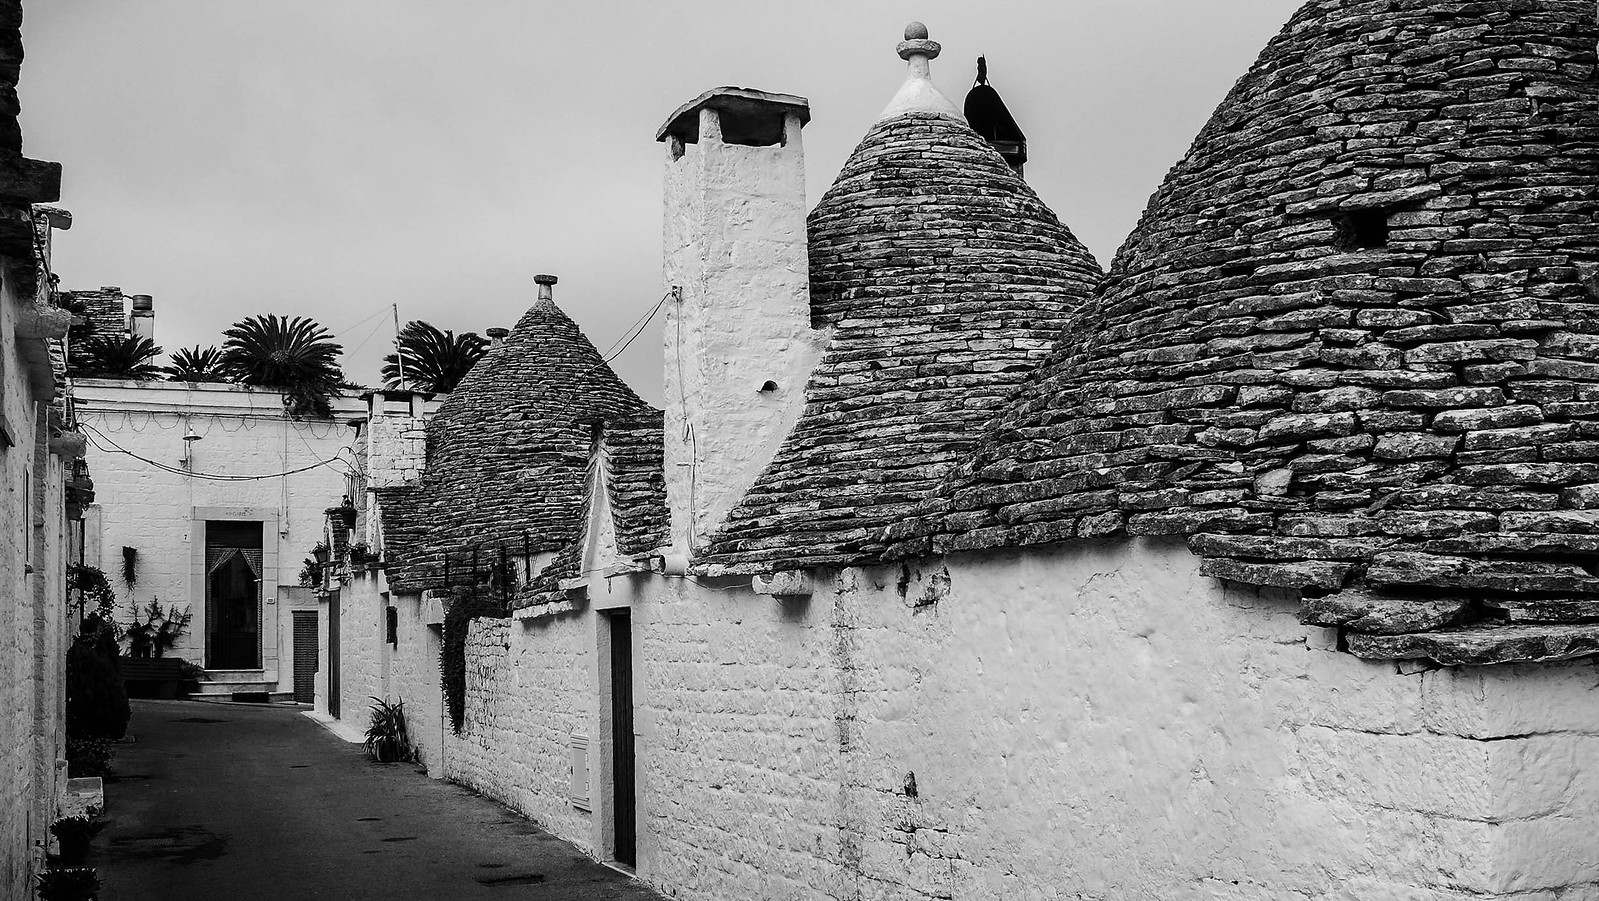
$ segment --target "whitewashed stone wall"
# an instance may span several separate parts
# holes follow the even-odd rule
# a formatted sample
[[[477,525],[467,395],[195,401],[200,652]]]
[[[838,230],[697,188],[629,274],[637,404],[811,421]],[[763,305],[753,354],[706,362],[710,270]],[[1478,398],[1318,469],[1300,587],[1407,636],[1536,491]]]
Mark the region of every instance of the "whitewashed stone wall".
[[[1197,560],[1181,544],[1112,542],[898,568],[845,571],[801,603],[654,577],[631,603],[637,637],[640,875],[678,897],[694,899],[1171,898],[1229,899],[1566,899],[1587,897],[1599,875],[1592,837],[1599,833],[1599,671],[1591,664],[1426,671],[1362,662],[1337,651],[1329,634],[1301,626],[1290,599],[1231,589],[1197,574]],[[565,734],[576,728],[605,733],[593,610],[550,621],[481,623],[473,631],[466,738],[445,742],[443,772],[526,813],[599,856],[605,855],[604,759],[594,751],[595,816],[569,809]],[[436,681],[391,685],[410,701],[437,697]]]
[[[321,466],[287,476],[256,481],[213,481],[162,470],[124,452],[181,469],[186,428],[201,436],[192,447],[192,471],[205,474],[250,475],[279,473],[340,457],[348,461],[353,434],[344,421],[363,414],[367,406],[357,398],[336,398],[333,419],[296,422],[284,418],[280,394],[234,386],[82,379],[76,382],[80,416],[90,431],[89,463],[95,479],[98,532],[86,544],[99,552],[86,562],[103,568],[124,605],[118,619],[125,622],[152,599],[194,612],[191,626],[172,653],[204,665],[206,632],[203,581],[196,575],[203,562],[203,537],[195,534],[196,511],[229,509],[231,518],[262,519],[268,566],[263,607],[263,669],[280,691],[292,691],[292,646],[278,647],[279,619],[289,617],[277,604],[277,586],[298,586],[300,565],[324,534],[325,511],[349,491],[346,465]],[[124,545],[138,550],[137,581],[131,588],[122,579]]]
[[[371,697],[385,697],[383,666],[389,650],[386,642],[385,601],[373,577],[362,575],[341,585],[337,597],[340,608],[340,720],[363,730],[370,724]]]
[[[32,898],[31,876],[41,868],[65,780],[64,733],[65,649],[69,638],[65,580],[68,547],[64,506],[64,462],[49,449],[48,409],[50,377],[41,369],[50,363],[37,338],[25,354],[16,335],[18,309],[32,304],[36,298],[18,295],[9,272],[0,289],[0,410],[10,443],[0,450],[0,564],[0,686],[0,764],[0,898]]]
[[[440,629],[425,622],[418,596],[392,597],[398,616],[397,631],[398,643],[393,647],[384,646],[389,657],[389,682],[383,686],[383,697],[390,700],[404,700],[408,730],[432,776],[442,778],[445,719],[443,711],[439,664]]]

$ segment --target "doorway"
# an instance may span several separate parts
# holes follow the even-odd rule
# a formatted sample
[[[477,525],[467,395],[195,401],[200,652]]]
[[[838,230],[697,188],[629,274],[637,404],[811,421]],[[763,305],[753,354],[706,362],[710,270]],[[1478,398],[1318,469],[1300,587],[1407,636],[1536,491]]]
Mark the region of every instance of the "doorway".
[[[312,704],[315,699],[315,677],[318,667],[320,648],[317,610],[297,610],[292,612],[293,634],[294,698],[297,703]]]
[[[224,670],[252,670],[261,668],[263,536],[262,522],[256,521],[207,521],[205,529],[206,564],[205,589],[207,641],[206,668]]]
[[[608,614],[610,638],[609,646],[612,740],[613,859],[630,867],[636,865],[636,811],[633,677],[631,622],[629,614],[626,610]]]
[[[327,657],[328,664],[327,685],[327,700],[328,714],[337,720],[341,714],[340,697],[341,693],[340,666],[341,601],[339,591],[335,588],[327,595],[328,613]]]

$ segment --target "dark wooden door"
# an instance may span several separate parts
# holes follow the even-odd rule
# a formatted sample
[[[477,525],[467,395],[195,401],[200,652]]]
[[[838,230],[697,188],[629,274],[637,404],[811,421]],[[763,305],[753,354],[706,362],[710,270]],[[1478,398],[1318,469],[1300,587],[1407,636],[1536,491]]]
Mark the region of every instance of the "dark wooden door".
[[[294,698],[297,703],[314,703],[314,687],[320,649],[318,638],[318,614],[314,611],[297,610],[292,613],[293,623],[293,634]]]
[[[631,866],[636,865],[636,819],[633,679],[630,616],[626,611],[610,615],[610,660],[612,709],[614,856],[616,861]]]
[[[335,589],[328,596],[328,619],[327,656],[329,667],[327,676],[328,696],[327,702],[329,715],[335,718],[340,717],[340,593]]]

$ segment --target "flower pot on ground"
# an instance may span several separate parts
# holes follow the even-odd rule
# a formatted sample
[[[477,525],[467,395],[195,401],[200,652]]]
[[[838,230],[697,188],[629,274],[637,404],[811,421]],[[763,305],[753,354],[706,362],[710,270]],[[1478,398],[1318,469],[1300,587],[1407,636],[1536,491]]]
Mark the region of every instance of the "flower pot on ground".
[[[60,864],[65,867],[76,867],[83,863],[92,839],[106,826],[104,822],[88,816],[79,815],[58,819],[50,826],[50,831],[58,839]]]
[[[163,610],[157,599],[151,599],[144,610],[145,619],[141,620],[138,612],[134,613],[133,622],[124,630],[130,644],[128,656],[132,658],[162,658],[167,651],[172,649],[187,630],[192,620],[192,611],[181,610],[174,605]]]
[[[49,869],[36,877],[39,901],[97,901],[102,886],[95,869],[91,867],[59,867]]]
[[[415,759],[416,751],[409,738],[402,701],[391,704],[372,696],[374,703],[371,707],[371,724],[367,730],[365,746],[370,756],[379,763],[406,762]]]

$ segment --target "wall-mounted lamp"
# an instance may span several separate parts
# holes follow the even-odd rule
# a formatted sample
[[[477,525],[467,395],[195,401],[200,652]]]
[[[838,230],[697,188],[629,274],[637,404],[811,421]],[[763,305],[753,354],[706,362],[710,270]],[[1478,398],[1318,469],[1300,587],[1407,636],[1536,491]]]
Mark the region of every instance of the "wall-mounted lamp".
[[[184,450],[181,462],[186,469],[192,464],[193,456],[193,443],[202,440],[202,436],[197,433],[193,430],[192,425],[188,425],[183,439],[184,443]]]

